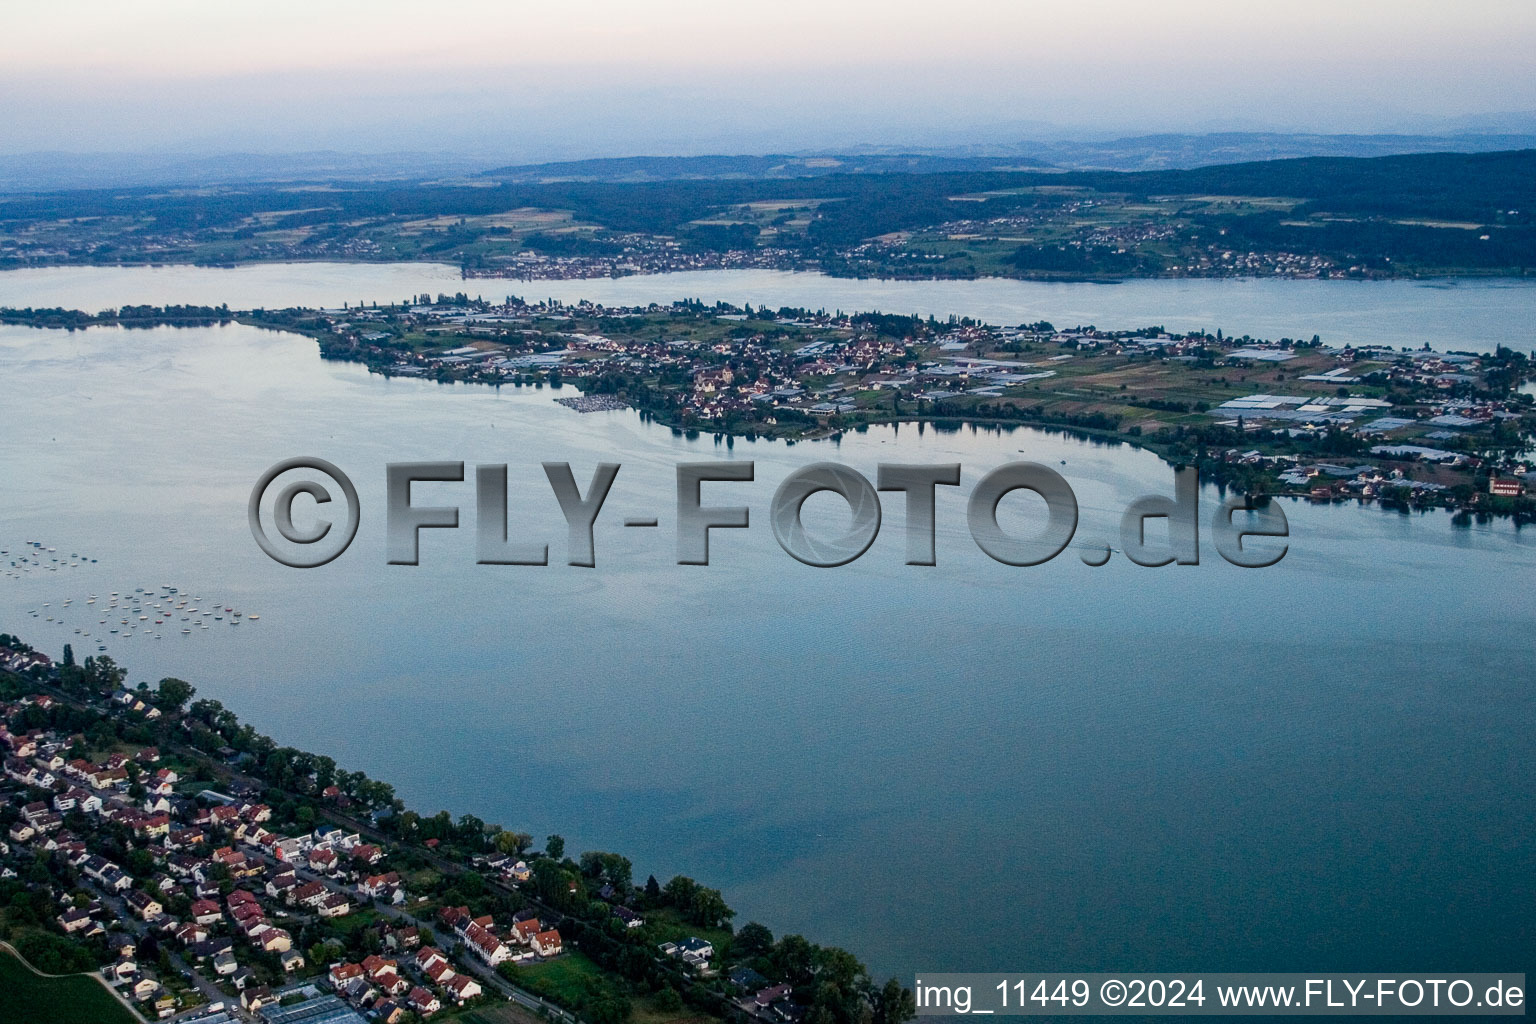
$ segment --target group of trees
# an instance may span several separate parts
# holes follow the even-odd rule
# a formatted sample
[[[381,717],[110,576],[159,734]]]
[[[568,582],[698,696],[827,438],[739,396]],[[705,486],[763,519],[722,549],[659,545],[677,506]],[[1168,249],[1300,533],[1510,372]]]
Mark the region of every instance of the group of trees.
[[[201,699],[191,703],[184,718],[187,742],[205,753],[216,755],[226,747],[240,755],[247,755],[244,768],[276,788],[303,794],[317,794],[332,784],[351,801],[365,808],[394,808],[396,801],[393,786],[370,778],[365,773],[344,771],[336,767],[332,759],[287,747],[279,747],[271,738],[259,733],[215,700]]]
[[[93,314],[79,310],[59,308],[19,308],[0,307],[0,322],[36,327],[74,330],[96,325],[117,324],[127,327],[144,327],[171,324],[181,326],[203,326],[230,321],[234,317],[226,304],[221,306],[179,305],[154,306],[148,305],[127,305],[115,310],[106,310]]]
[[[679,875],[673,878],[660,891],[659,904],[676,909],[685,920],[703,929],[726,928],[736,912],[728,906],[719,890],[706,887],[687,877]]]

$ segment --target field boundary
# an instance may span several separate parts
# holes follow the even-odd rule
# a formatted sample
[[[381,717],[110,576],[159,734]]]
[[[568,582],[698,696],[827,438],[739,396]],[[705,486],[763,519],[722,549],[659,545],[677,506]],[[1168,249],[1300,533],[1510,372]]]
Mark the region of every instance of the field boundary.
[[[107,992],[136,1020],[144,1024],[150,1024],[144,1016],[115,989],[110,985],[96,972],[82,972],[70,974],[52,974],[41,971],[31,964],[16,948],[5,941],[0,940],[0,951],[8,952],[24,967],[36,976],[46,979],[63,979],[77,977],[86,977],[96,982]]]

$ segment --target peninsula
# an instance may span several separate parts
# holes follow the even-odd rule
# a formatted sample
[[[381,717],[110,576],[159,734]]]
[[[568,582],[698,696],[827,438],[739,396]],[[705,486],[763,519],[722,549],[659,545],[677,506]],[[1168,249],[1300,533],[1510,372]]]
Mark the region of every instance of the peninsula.
[[[1254,497],[1292,495],[1318,501],[1368,500],[1399,508],[1450,508],[1462,517],[1536,514],[1530,446],[1536,423],[1531,387],[1536,368],[1528,354],[1503,347],[1479,354],[1328,345],[1319,337],[1266,339],[1202,332],[1174,334],[1155,326],[1124,332],[1040,322],[1008,326],[890,314],[703,304],[688,300],[630,308],[506,298],[498,303],[460,293],[357,308],[230,311],[223,307],[129,307],[92,314],[68,310],[0,310],[0,321],[46,327],[185,325],[229,320],[312,336],[327,359],[361,362],[377,374],[502,387],[550,389],[558,403],[578,413],[629,408],[683,433],[797,441],[912,420],[943,431],[967,424],[1054,429],[1143,447]]]

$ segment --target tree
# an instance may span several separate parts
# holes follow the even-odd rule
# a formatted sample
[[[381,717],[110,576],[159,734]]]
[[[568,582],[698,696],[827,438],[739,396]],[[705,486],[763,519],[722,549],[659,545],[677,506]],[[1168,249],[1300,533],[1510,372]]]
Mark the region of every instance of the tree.
[[[322,791],[334,783],[336,776],[336,763],[330,756],[320,755],[315,758],[314,770],[315,774],[315,783],[318,790]]]
[[[628,859],[618,854],[595,851],[588,851],[580,855],[580,868],[583,874],[590,878],[601,880],[621,890],[628,890],[632,883],[632,864]]]
[[[817,975],[820,980],[834,985],[845,992],[855,989],[866,973],[864,965],[848,951],[834,947],[823,947],[818,950],[817,961]]]
[[[159,681],[155,703],[163,712],[180,713],[197,691],[191,684],[174,677],[167,677]]]
[[[71,644],[65,643],[63,651],[62,663],[64,667],[71,667],[75,666],[75,657]]]
[[[118,667],[110,656],[102,655],[95,657],[88,657],[84,665],[86,682],[100,692],[108,692],[120,686],[126,674],[124,670]]]
[[[771,931],[763,925],[754,921],[746,924],[738,930],[731,944],[732,953],[744,958],[750,958],[765,955],[773,948],[773,937]]]
[[[455,835],[459,842],[477,849],[483,846],[486,836],[486,827],[484,822],[476,816],[466,813],[461,816],[455,829]]]
[[[719,890],[699,886],[686,913],[691,922],[702,928],[713,928],[724,927],[736,913],[728,906]]]
[[[557,861],[564,857],[565,843],[563,837],[557,834],[552,834],[547,837],[545,851],[547,856]]]
[[[672,878],[661,891],[667,903],[685,912],[699,888],[698,883],[686,876],[679,875]]]
[[[533,841],[533,837],[529,833],[514,831],[502,831],[495,836],[495,845],[499,851],[508,855],[522,857]]]
[[[800,987],[809,983],[813,976],[815,953],[815,949],[810,942],[800,935],[788,935],[778,941],[769,957],[778,975],[793,986]]]
[[[894,976],[873,994],[874,1024],[901,1024],[915,1017],[915,1001],[911,991],[903,987]]]

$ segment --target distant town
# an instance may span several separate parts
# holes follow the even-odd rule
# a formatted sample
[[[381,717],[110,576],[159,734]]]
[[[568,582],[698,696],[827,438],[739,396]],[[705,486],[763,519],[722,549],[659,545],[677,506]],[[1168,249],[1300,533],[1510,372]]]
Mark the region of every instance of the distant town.
[[[68,646],[59,662],[9,634],[0,634],[0,962],[8,1005],[25,1008],[30,1000],[63,999],[81,1022],[197,1019],[201,1024],[461,1020],[476,1024],[602,1024],[729,1021],[738,1024],[900,1024],[913,1014],[911,995],[895,981],[877,987],[854,956],[751,923],[732,929],[733,912],[719,893],[684,877],[636,883],[627,858],[595,850],[570,859],[558,834],[535,850],[532,836],[465,816],[408,811],[387,784],[339,768],[331,758],[280,746],[177,678],[129,687],[124,671],[103,655],[77,664]]]
[[[1364,279],[1458,275],[1527,277],[1536,263],[1532,188],[1536,149],[1472,154],[1433,152],[1359,159],[1307,158],[1128,173],[1057,169],[1009,160],[707,158],[693,170],[668,160],[599,160],[572,167],[500,168],[454,181],[375,183],[343,181],[0,195],[0,269],[59,265],[228,264],[275,261],[429,261],[456,266],[466,278],[561,279],[745,268],[820,272],[841,277],[1080,280],[1259,277]]]

